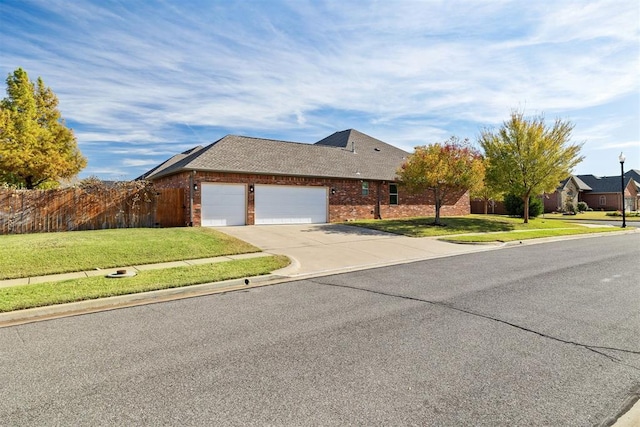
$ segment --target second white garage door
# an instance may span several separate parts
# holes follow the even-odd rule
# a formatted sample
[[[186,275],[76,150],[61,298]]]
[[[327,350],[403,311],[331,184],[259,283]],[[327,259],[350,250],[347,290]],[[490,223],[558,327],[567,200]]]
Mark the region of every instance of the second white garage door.
[[[290,224],[327,223],[327,201],[328,195],[326,187],[293,186],[267,185],[255,185],[255,224]]]

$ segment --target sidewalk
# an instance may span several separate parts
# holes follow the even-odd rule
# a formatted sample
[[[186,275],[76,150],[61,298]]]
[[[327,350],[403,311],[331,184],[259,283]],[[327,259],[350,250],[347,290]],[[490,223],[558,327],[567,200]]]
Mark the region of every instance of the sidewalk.
[[[205,258],[180,261],[167,262],[132,266],[120,267],[109,269],[98,269],[87,271],[66,273],[37,276],[24,278],[0,280],[0,288],[50,282],[90,277],[104,276],[122,269],[135,272],[176,267],[206,264],[234,260],[269,256],[271,254],[263,252]]]

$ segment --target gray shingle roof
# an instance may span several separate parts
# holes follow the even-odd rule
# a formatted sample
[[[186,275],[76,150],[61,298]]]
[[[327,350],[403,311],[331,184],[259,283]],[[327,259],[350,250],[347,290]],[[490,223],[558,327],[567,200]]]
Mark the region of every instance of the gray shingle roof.
[[[198,152],[204,148],[201,146],[197,146],[179,154],[173,156],[164,162],[155,167],[139,177],[135,180],[141,180],[148,179],[151,175],[159,174],[163,171],[168,169],[182,160],[188,157],[193,154]]]
[[[314,144],[299,143],[231,135],[226,136],[204,148],[194,149],[172,158],[142,176],[146,179],[153,179],[187,170],[283,175],[296,176],[366,179],[373,180],[394,180],[398,169],[409,153],[355,130],[346,130],[332,135]]]
[[[575,177],[579,179],[589,187],[591,192],[598,193],[618,193],[621,189],[621,181],[620,176],[599,177],[592,175],[578,175],[573,177]],[[625,187],[628,185],[630,180],[634,180],[633,175],[638,172],[633,170],[625,173],[624,178]]]

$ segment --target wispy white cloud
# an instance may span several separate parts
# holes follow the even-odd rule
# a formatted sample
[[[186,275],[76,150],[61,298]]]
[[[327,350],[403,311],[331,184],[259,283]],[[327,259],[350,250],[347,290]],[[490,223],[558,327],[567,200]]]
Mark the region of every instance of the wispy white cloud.
[[[121,160],[123,166],[127,166],[130,167],[130,166],[137,167],[139,166],[150,167],[154,166],[158,163],[153,160],[145,160],[133,158],[126,158]]]
[[[632,141],[627,141],[607,142],[603,143],[593,149],[598,150],[622,149],[630,149],[635,151],[630,151],[636,155],[640,152],[640,142],[636,140]]]
[[[325,136],[333,131],[354,127],[409,150],[414,146],[448,138],[452,133],[473,138],[480,127],[499,125],[514,107],[561,117],[591,107],[610,106],[609,116],[629,114],[616,110],[616,100],[640,91],[639,6],[629,1],[577,2],[572,1],[520,3],[507,1],[463,2],[377,2],[364,5],[359,2],[185,2],[169,4],[139,2],[109,3],[78,0],[71,9],[62,0],[3,5],[1,69],[6,74],[21,65],[34,77],[41,75],[60,97],[62,113],[75,130],[82,148],[112,141],[119,148],[104,150],[120,156],[127,149],[145,167],[150,146],[164,144],[157,156],[165,156],[174,143],[177,150],[215,140],[229,132],[293,139],[293,134]],[[576,129],[576,133],[592,138],[586,148],[599,148],[612,139],[628,141],[640,138],[629,120],[607,123],[606,129]],[[599,115],[579,123],[599,123]]]

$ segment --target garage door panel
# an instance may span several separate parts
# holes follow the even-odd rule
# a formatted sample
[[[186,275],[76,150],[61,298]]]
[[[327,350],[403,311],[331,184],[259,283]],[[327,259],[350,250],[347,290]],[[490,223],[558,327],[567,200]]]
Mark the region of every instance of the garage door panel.
[[[285,186],[263,185],[255,185],[255,224],[290,224],[323,223],[327,222],[327,189],[323,187]]]
[[[201,186],[201,222],[202,226],[221,226],[242,225],[246,225],[246,186],[243,184],[219,184],[203,183]]]

